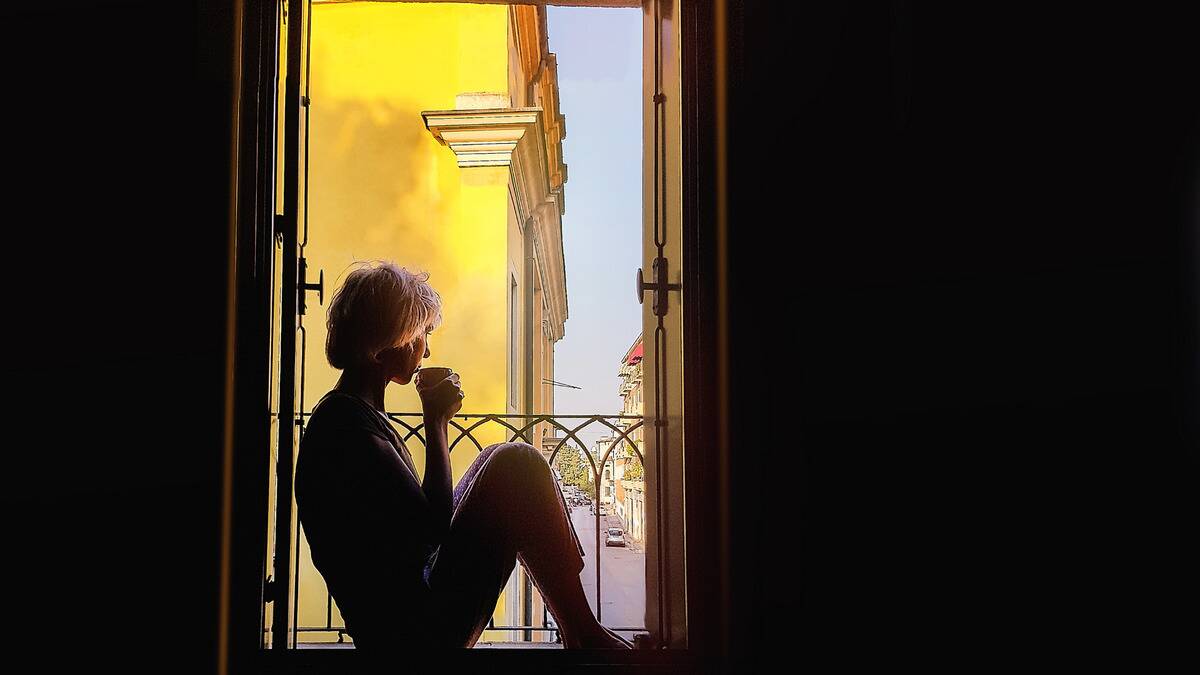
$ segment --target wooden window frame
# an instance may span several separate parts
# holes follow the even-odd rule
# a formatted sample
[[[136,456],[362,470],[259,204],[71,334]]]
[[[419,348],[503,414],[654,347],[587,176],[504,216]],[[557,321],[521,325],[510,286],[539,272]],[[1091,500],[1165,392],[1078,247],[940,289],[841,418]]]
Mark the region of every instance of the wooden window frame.
[[[681,57],[683,260],[684,305],[685,435],[688,439],[685,481],[687,494],[703,496],[687,500],[685,521],[688,532],[685,554],[687,565],[688,648],[676,650],[459,650],[412,656],[443,668],[472,664],[563,669],[598,664],[697,666],[729,654],[728,528],[729,499],[720,468],[727,464],[722,419],[727,408],[719,389],[726,358],[720,326],[725,282],[720,263],[724,223],[723,104],[725,61],[724,0],[672,1],[680,3]],[[269,387],[270,298],[275,229],[275,105],[277,86],[276,0],[243,0],[237,7],[235,43],[234,161],[232,217],[236,220],[236,241],[230,255],[236,278],[235,370],[230,410],[233,423],[225,447],[225,475],[222,502],[222,570],[217,662],[219,672],[343,672],[351,660],[362,660],[354,651],[293,649],[269,651],[260,648],[265,570],[269,560],[265,539],[269,463],[259,449],[269,447],[266,415]],[[529,4],[629,7],[629,0],[566,0]]]
[[[509,279],[506,302],[507,306],[508,340],[506,360],[507,361],[506,406],[512,411],[520,413],[529,411],[524,410],[521,404],[522,396],[521,373],[516,372],[519,360],[518,356],[521,351],[522,320],[520,306],[520,285],[515,271],[511,269],[508,272]]]

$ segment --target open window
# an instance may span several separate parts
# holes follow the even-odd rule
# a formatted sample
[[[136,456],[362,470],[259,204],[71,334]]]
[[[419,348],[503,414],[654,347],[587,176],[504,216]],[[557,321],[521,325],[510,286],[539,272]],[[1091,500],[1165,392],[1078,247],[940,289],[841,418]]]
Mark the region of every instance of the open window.
[[[290,484],[307,405],[304,357],[312,326],[305,326],[306,312],[336,283],[308,265],[310,75],[313,3],[308,0],[247,2],[242,61],[243,108],[240,156],[256,158],[240,170],[243,235],[237,245],[239,284],[256,303],[239,310],[235,496],[240,505],[229,526],[234,535],[226,637],[231,661],[295,649],[303,622],[297,611],[303,558]],[[708,298],[688,295],[704,272],[702,224],[712,219],[697,211],[710,205],[696,190],[704,147],[704,81],[707,58],[699,53],[709,32],[710,4],[659,1],[598,0],[529,3],[643,8],[643,206],[641,270],[624,270],[643,308],[638,400],[645,400],[641,423],[611,424],[613,441],[596,468],[614,478],[636,464],[645,476],[644,487],[621,502],[642,515],[632,535],[644,536],[646,555],[645,647],[685,654],[695,649],[697,611],[712,605],[695,590],[698,579],[711,577],[712,556],[696,556],[697,546],[711,544],[711,536],[697,531],[703,488],[712,479],[704,454],[712,446],[700,435],[703,400],[712,393],[683,372],[703,360],[698,350]],[[509,365],[499,412],[524,419],[522,424],[506,418],[504,437],[528,441],[553,455],[575,428],[532,409],[552,402],[553,357],[531,343],[541,336],[552,340],[557,330],[552,280],[523,265],[536,256],[527,255],[507,269],[497,324],[510,335],[508,349],[496,355]],[[424,122],[440,144],[454,145],[456,162],[489,162],[498,167],[519,226],[530,217],[509,176],[547,149],[520,141],[531,128],[545,139],[545,100],[533,96],[534,106],[512,106],[511,101],[467,101],[449,111],[430,111]],[[536,610],[525,596],[513,607],[520,631],[529,636]],[[518,228],[516,235],[531,252],[547,245],[533,230]],[[540,71],[548,67],[540,53],[520,55]],[[622,442],[637,438],[636,452],[621,456]],[[332,629],[335,609],[322,607]],[[597,526],[597,543],[609,533]],[[610,480],[608,491],[624,492]]]

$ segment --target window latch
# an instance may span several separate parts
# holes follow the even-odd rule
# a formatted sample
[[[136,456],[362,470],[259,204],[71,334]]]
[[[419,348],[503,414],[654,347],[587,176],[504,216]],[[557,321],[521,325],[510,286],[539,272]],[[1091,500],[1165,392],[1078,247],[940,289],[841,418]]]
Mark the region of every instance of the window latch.
[[[302,316],[306,314],[306,292],[313,291],[318,291],[319,303],[323,306],[323,292],[324,285],[323,270],[320,270],[318,283],[308,283],[307,278],[307,261],[302,256],[299,260],[299,278],[300,282],[298,286],[299,295],[298,302],[298,313]]]
[[[654,281],[651,283],[644,280],[642,268],[637,269],[636,283],[638,303],[642,304],[646,291],[654,291],[653,308],[654,314],[659,317],[666,316],[668,309],[667,291],[676,291],[681,290],[681,284],[674,284],[668,283],[668,262],[666,258],[659,256],[653,261],[652,274]]]

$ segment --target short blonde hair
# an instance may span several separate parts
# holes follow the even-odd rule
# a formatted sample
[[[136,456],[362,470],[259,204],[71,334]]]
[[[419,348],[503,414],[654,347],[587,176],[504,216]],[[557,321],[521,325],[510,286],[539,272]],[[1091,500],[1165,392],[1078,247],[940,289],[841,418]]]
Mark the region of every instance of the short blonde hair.
[[[368,262],[356,263],[332,298],[327,314],[326,356],[331,366],[340,369],[372,362],[380,352],[394,346],[410,344],[422,334],[441,324],[441,298],[427,282],[429,275],[423,271],[415,273],[388,261],[377,260]]]

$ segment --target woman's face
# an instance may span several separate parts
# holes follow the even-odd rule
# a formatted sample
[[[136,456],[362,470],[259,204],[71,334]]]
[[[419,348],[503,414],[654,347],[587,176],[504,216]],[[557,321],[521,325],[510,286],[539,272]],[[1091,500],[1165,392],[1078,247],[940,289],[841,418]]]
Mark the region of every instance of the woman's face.
[[[388,376],[389,381],[404,385],[409,383],[420,364],[421,360],[430,356],[428,337],[428,331],[419,335],[414,342],[407,345],[394,347],[381,353],[381,360]]]

